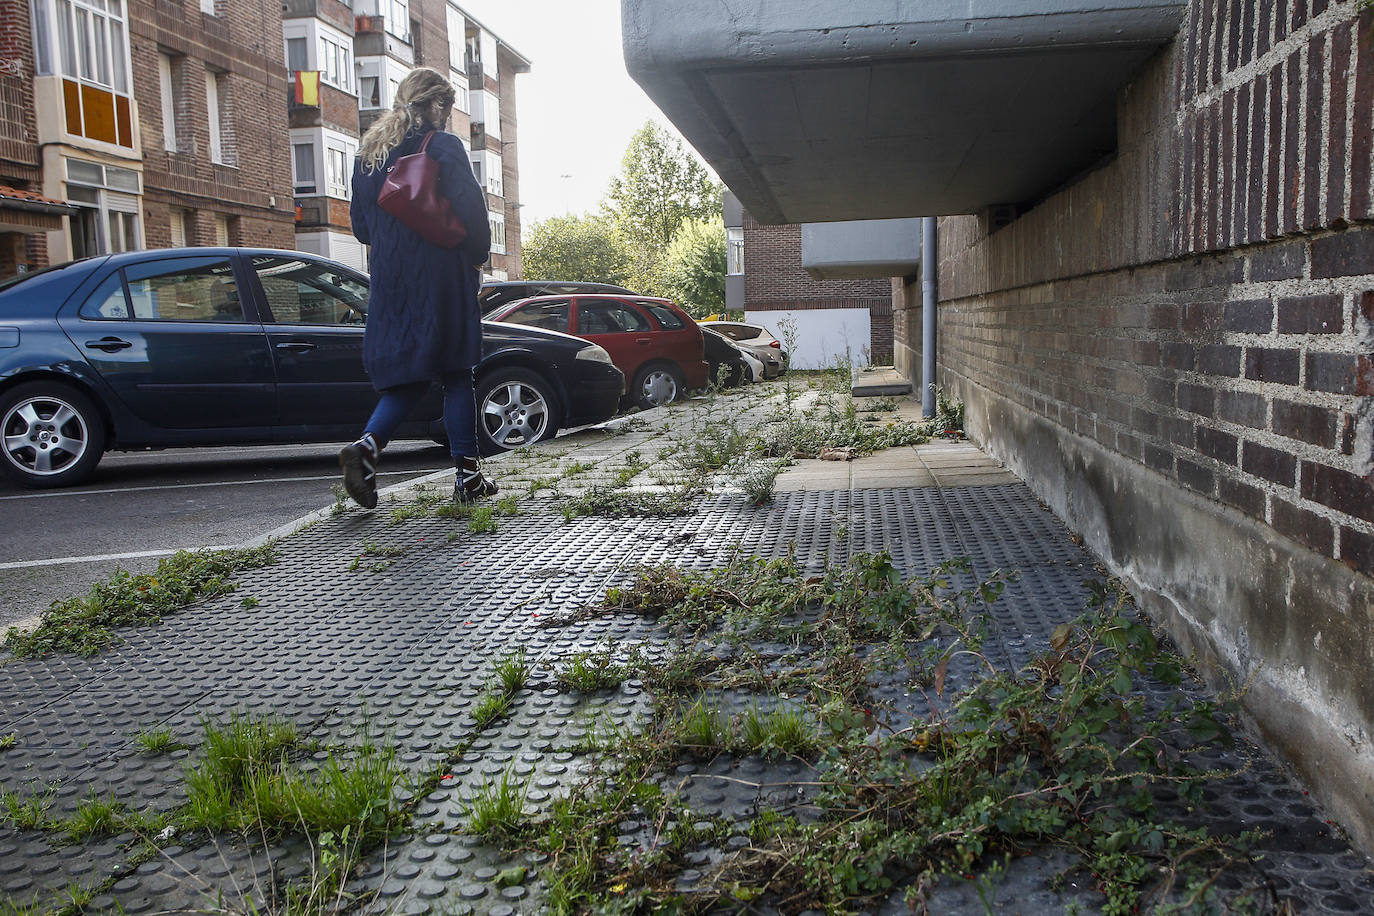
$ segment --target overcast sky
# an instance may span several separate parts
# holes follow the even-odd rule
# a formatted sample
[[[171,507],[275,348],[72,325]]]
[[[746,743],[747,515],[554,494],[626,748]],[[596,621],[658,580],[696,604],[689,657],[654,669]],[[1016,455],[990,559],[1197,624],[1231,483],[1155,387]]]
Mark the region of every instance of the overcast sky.
[[[461,7],[532,63],[531,72],[517,77],[518,147],[521,217],[524,226],[553,215],[597,210],[611,178],[619,171],[622,155],[633,132],[651,118],[668,127],[672,126],[625,71],[621,41],[619,0],[458,0]]]

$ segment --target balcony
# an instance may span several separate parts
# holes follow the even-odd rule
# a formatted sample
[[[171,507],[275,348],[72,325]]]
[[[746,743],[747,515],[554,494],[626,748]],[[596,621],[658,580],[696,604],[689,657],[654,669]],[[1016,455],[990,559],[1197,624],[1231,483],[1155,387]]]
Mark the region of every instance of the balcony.
[[[915,274],[919,268],[922,232],[920,219],[893,219],[802,224],[801,230],[801,266],[813,279],[824,280],[903,277]]]
[[[726,17],[715,0],[622,0],[624,47],[628,70],[761,223],[794,223],[972,213],[993,205],[1030,203],[1115,151],[1117,94],[1148,58],[1173,39],[1187,5],[1179,0],[925,0],[857,0],[844,4],[748,4]]]

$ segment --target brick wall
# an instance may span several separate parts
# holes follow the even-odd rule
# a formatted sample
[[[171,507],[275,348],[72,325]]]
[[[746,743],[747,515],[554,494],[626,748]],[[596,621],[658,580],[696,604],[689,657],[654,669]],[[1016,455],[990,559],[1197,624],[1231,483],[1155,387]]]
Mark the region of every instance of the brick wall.
[[[867,309],[870,314],[869,360],[875,364],[888,364],[892,361],[893,344],[891,281],[887,279],[815,280],[803,270],[801,260],[801,226],[795,224],[770,226],[760,224],[746,211],[743,216],[744,246],[745,308],[752,311],[778,311],[820,309]]]
[[[176,207],[197,212],[195,239],[203,245],[213,241],[213,215],[218,212],[238,221],[241,244],[291,248],[294,243],[291,174],[284,63],[282,59],[280,2],[253,0],[222,5],[223,17],[202,14],[197,0],[129,0],[131,62],[144,156],[145,242],[149,248],[170,245],[170,209]],[[227,166],[211,163],[206,98],[207,68],[227,74],[227,91],[222,101]],[[174,85],[178,115],[176,152],[164,150],[158,51],[174,55]]]
[[[519,204],[519,172],[516,107],[516,70],[512,56],[502,46],[498,46],[499,96],[502,142],[502,162],[506,240],[506,254],[504,258],[504,268],[511,280],[523,278],[522,229]]]
[[[1254,683],[1246,702],[1268,734],[1310,778],[1321,772],[1321,792],[1366,844],[1373,844],[1374,694],[1366,675],[1374,661],[1374,219],[1370,140],[1374,93],[1374,17],[1349,0],[1192,1],[1178,37],[1119,94],[1117,157],[994,233],[976,216],[940,219],[938,356],[941,383],[969,401],[971,433],[1015,469],[1103,555],[1205,666]],[[904,286],[894,304],[899,363],[919,369],[920,285]]]

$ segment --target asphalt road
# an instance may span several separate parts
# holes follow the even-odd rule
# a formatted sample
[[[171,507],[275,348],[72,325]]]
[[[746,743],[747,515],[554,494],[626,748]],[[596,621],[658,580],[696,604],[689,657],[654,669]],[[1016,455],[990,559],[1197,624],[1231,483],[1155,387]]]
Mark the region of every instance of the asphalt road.
[[[134,572],[152,571],[160,558],[180,549],[235,546],[335,502],[332,486],[338,483],[337,444],[108,453],[87,485],[59,490],[25,490],[0,477],[0,628],[40,613],[56,599],[87,593],[93,583],[121,568]],[[452,466],[446,449],[426,441],[399,441],[388,447],[379,470],[379,486],[385,487]]]

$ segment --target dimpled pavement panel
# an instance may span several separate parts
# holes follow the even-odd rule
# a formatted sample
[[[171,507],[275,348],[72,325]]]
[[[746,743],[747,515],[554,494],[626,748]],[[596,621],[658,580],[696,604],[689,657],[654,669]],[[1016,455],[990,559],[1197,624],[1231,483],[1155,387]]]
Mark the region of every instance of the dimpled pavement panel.
[[[411,775],[433,774],[427,793],[414,801],[412,832],[370,855],[349,888],[376,892],[372,912],[525,914],[539,908],[542,858],[508,854],[462,832],[474,793],[508,775],[529,787],[525,805],[532,814],[582,785],[593,763],[573,751],[591,730],[639,727],[648,719],[650,698],[637,682],[586,696],[557,687],[558,668],[581,651],[661,651],[669,635],[653,621],[626,615],[591,617],[563,627],[545,624],[598,601],[608,586],[629,582],[637,564],[665,562],[701,571],[721,565],[735,549],[765,557],[793,555],[808,575],[861,553],[887,549],[906,576],[923,576],[951,557],[968,556],[972,568],[952,585],[968,587],[999,570],[1017,572],[991,611],[989,653],[1000,665],[1021,666],[1046,648],[1053,628],[1083,611],[1095,562],[1024,486],[790,492],[757,509],[736,495],[706,496],[683,518],[564,519],[547,511],[500,519],[495,534],[470,534],[462,520],[420,516],[394,525],[386,512],[346,513],[281,541],[279,563],[241,574],[239,591],[168,618],[161,626],[125,631],[123,644],[91,659],[12,660],[0,668],[0,733],[16,732],[16,746],[0,756],[5,788],[32,795],[55,783],[54,813],[70,813],[92,789],[140,808],[171,809],[183,800],[182,769],[199,751],[147,757],[132,742],[139,729],[162,727],[195,744],[203,721],[241,713],[282,716],[327,745],[348,748],[370,733],[395,742],[398,760]],[[298,838],[267,844],[228,837],[185,836],[142,865],[128,865],[123,836],[63,847],[41,832],[0,828],[0,893],[19,901],[50,896],[72,880],[89,887],[113,878],[94,911],[184,911],[203,906],[208,897],[268,899],[281,878],[307,868],[309,851]],[[1266,875],[1309,913],[1358,913],[1374,893],[1367,862],[1336,836],[1302,792],[1265,753],[1243,742],[1235,748],[1205,748],[1199,762],[1244,771],[1211,786],[1203,810],[1163,797],[1180,814],[1218,829],[1268,828]],[[721,757],[684,765],[658,779],[701,814],[743,822],[763,807],[810,815],[812,768],[790,761]],[[933,912],[983,913],[983,897],[1016,902],[1021,913],[1061,912],[1070,901],[1093,913],[1101,899],[1072,884],[1050,891],[1047,880],[1067,864],[1056,853],[1015,860],[994,887],[949,881],[936,888]],[[479,733],[471,712],[491,685],[496,663],[522,650],[531,672],[507,715]],[[874,684],[880,715],[899,728],[928,713],[935,700],[894,675]],[[645,847],[655,838],[649,824],[622,823],[620,842]],[[701,853],[703,867],[746,839],[737,832],[718,850]],[[950,684],[967,683],[975,668],[951,664]],[[744,707],[755,699],[739,692],[717,698],[723,706]],[[903,912],[899,893],[879,910]],[[1150,700],[1161,703],[1170,688],[1156,686]]]

